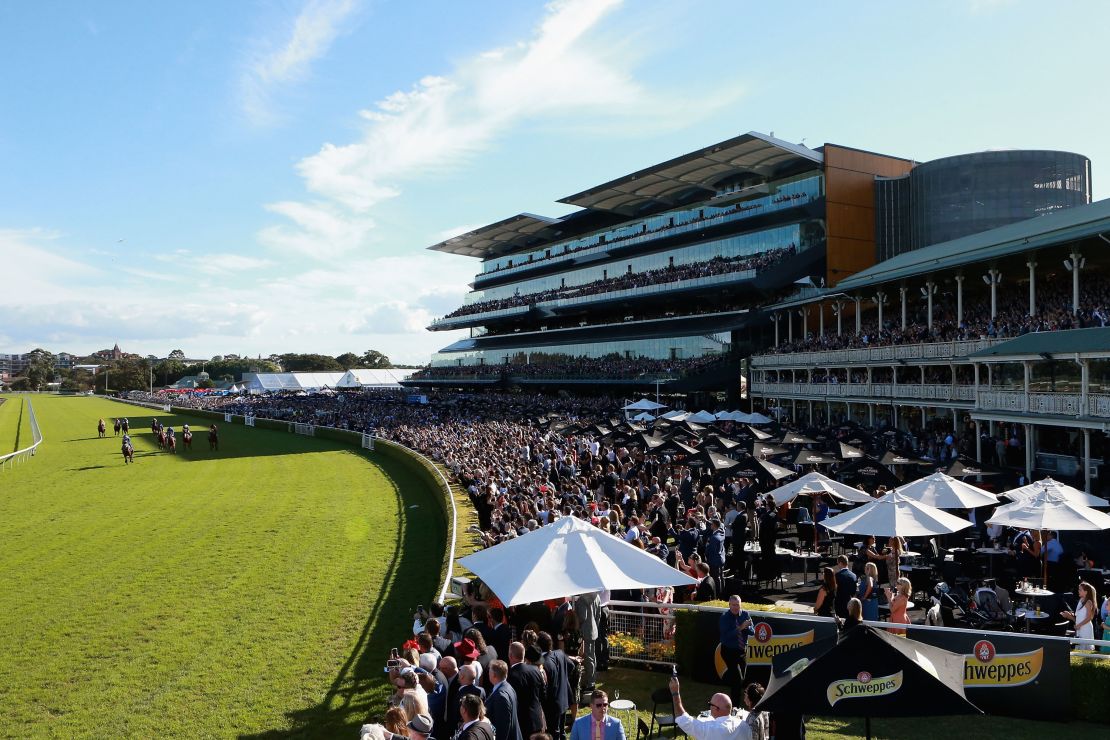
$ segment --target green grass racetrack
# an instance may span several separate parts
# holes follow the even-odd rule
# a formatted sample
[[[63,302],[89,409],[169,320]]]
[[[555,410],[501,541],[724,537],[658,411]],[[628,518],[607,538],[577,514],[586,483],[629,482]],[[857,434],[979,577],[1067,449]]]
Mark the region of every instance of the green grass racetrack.
[[[209,452],[205,430],[210,422],[98,399],[37,396],[31,398],[45,441],[34,459],[0,473],[0,737],[357,737],[357,727],[382,708],[386,694],[382,671],[388,650],[408,633],[414,606],[431,601],[440,577],[446,535],[434,491],[403,463],[320,439],[220,423],[220,452]],[[154,415],[177,429],[187,420],[196,431],[193,451],[172,456],[158,451],[149,429]],[[125,467],[110,418],[125,415],[131,420],[137,462]],[[0,425],[0,450],[11,449],[13,422]],[[96,422],[102,416],[109,422],[108,439],[97,439]],[[20,398],[10,397],[0,421],[6,421]]]

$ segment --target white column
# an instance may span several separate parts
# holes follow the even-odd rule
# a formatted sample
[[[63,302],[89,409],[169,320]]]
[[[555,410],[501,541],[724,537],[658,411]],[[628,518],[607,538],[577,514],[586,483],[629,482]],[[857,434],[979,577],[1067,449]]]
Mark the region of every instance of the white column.
[[[804,308],[799,309],[799,314],[802,319],[802,338],[804,342],[808,337],[808,310]]]
[[[987,282],[991,290],[991,319],[997,317],[997,287],[1001,279],[1001,274],[999,270],[992,267],[984,277],[984,281]]]
[[[982,463],[982,437],[980,424],[980,420],[975,420],[974,424],[976,439],[976,458],[977,462]]]
[[[1031,255],[1026,264],[1029,270],[1029,315],[1033,317],[1036,313],[1036,290],[1035,286],[1036,274],[1035,270],[1037,263],[1034,257]]]
[[[1072,274],[1073,284],[1073,313],[1078,313],[1079,307],[1079,272],[1085,265],[1085,260],[1078,251],[1073,251],[1069,256],[1069,260],[1065,260],[1065,265]]]
[[[927,325],[931,330],[933,322],[933,296],[936,291],[936,286],[931,277],[926,283],[925,287],[927,302]]]
[[[963,304],[963,288],[964,276],[962,273],[955,276],[957,297],[957,325],[962,324]]]
[[[1078,416],[1083,416],[1088,414],[1089,392],[1089,360],[1079,360],[1081,375],[1081,401]]]
[[[824,303],[818,303],[819,319],[819,337],[824,338]]]
[[[901,327],[904,331],[907,327],[907,296],[908,288],[903,284],[899,289],[901,300]]]
[[[835,310],[837,318],[837,336],[842,336],[842,323],[843,301],[835,301]]]
[[[874,300],[878,309],[878,328],[881,333],[883,327],[883,306],[886,300],[886,294],[882,291],[878,291],[875,296]]]
[[[793,325],[792,320],[791,313],[789,310],[785,312],[787,323],[787,328],[788,342],[793,342]]]
[[[1084,453],[1083,459],[1084,461],[1084,470],[1085,492],[1091,494],[1091,462],[1090,439],[1090,429],[1084,427],[1083,431]]]
[[[855,304],[855,330],[857,337],[861,332],[861,304],[862,298],[858,295],[854,298]]]
[[[1025,430],[1025,462],[1026,484],[1031,482],[1034,465],[1034,428],[1031,423],[1024,424]]]
[[[874,428],[875,424],[875,403],[868,403],[868,411],[869,427]]]
[[[779,331],[779,327],[780,315],[777,313],[772,314],[772,319],[774,323],[774,346],[778,347],[780,343]]]
[[[1024,392],[1026,397],[1025,402],[1025,408],[1029,409],[1028,400],[1028,396],[1030,392],[1031,376],[1031,361],[1026,360],[1022,361],[1023,369]]]

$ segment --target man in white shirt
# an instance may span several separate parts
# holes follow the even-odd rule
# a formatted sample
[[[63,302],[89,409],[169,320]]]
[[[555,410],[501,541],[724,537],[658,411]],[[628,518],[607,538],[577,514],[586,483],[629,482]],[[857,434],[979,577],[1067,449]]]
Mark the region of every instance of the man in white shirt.
[[[681,699],[679,681],[677,677],[672,677],[669,685],[673,701],[673,711],[679,729],[695,740],[751,740],[750,728],[741,716],[732,716],[732,703],[728,694],[722,693],[713,694],[709,702],[709,717],[693,717],[686,712]]]

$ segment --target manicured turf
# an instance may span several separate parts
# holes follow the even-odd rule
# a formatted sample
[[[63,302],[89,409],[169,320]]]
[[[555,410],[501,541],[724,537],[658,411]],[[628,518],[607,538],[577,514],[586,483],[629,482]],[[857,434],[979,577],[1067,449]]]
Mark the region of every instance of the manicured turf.
[[[179,430],[183,419],[100,399],[35,396],[32,401],[46,441],[34,459],[0,475],[0,735],[16,737],[354,737],[369,714],[378,714],[387,694],[381,672],[389,649],[407,634],[412,608],[431,599],[439,581],[444,540],[442,520],[432,492],[406,466],[331,442],[279,432],[221,424],[221,451],[210,453],[205,434],[197,433],[193,451],[174,457],[157,451],[148,427],[155,414]],[[125,467],[109,420],[118,414],[131,418],[136,463]],[[108,439],[97,439],[96,422],[102,415],[109,423]],[[192,418],[193,429],[203,430],[209,421]]]
[[[17,445],[19,436],[20,420],[23,402],[23,398],[15,396],[0,397],[3,401],[0,405],[0,455],[4,455],[19,449]]]

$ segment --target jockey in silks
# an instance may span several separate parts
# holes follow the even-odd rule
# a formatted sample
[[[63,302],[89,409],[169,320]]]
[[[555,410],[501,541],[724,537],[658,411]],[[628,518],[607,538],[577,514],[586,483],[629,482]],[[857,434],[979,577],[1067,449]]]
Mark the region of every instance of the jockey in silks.
[[[190,432],[189,424],[185,423],[187,424],[183,424],[183,434],[186,434]]]
[[[124,434],[124,435],[122,439],[122,446],[131,446],[131,439],[129,435],[130,434]]]
[[[168,438],[174,438],[175,434],[174,430],[171,425],[170,427],[165,428],[165,433]]]

